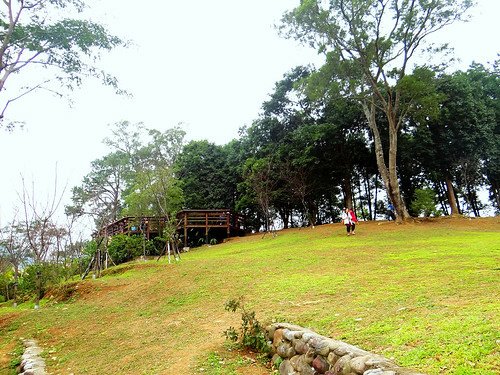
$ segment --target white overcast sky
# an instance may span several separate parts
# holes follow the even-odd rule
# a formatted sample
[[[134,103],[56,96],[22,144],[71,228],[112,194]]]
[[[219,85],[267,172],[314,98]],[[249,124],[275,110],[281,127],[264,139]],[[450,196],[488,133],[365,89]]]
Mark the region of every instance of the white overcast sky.
[[[210,0],[154,1],[92,0],[94,20],[102,22],[114,33],[133,42],[131,47],[103,55],[102,66],[119,78],[121,87],[131,92],[133,98],[115,96],[111,90],[92,81],[72,94],[73,106],[69,107],[66,101],[41,92],[25,98],[11,106],[8,117],[25,122],[25,129],[7,133],[0,131],[0,154],[3,164],[0,186],[0,226],[5,225],[12,215],[13,207],[18,202],[17,193],[21,191],[21,174],[28,181],[34,181],[36,194],[42,201],[52,187],[57,164],[60,191],[66,184],[68,191],[80,182],[90,169],[90,162],[106,154],[102,139],[110,134],[108,125],[124,120],[143,123],[148,127],[164,130],[183,122],[188,139],[205,139],[218,144],[223,144],[237,137],[237,130],[244,125],[250,125],[258,115],[262,104],[285,73],[297,65],[321,62],[315,52],[278,36],[273,24],[277,23],[285,10],[291,9],[299,4],[300,0]],[[498,19],[500,12],[500,0],[478,0],[479,4],[472,12],[473,20],[467,24],[453,25],[440,33],[440,37],[455,49],[455,55],[461,59],[460,69],[464,69],[473,61],[484,63],[494,60],[500,51],[500,27]],[[69,203],[68,192],[62,203]]]

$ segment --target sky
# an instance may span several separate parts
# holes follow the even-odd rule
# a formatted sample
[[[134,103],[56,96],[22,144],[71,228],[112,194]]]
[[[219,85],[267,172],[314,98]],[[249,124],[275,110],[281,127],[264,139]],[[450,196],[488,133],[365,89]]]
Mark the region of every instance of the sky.
[[[92,6],[87,13],[95,21],[103,23],[112,33],[131,41],[131,46],[103,54],[99,65],[118,77],[121,87],[131,93],[132,97],[116,96],[110,88],[89,81],[71,94],[72,104],[43,91],[26,97],[9,107],[9,117],[26,123],[23,128],[10,133],[0,130],[0,156],[3,162],[0,184],[0,227],[12,219],[13,208],[19,203],[18,194],[22,191],[21,176],[30,184],[34,183],[36,199],[43,200],[52,194],[57,169],[57,190],[59,195],[65,189],[63,204],[69,204],[69,189],[79,184],[90,169],[90,162],[108,153],[101,140],[110,135],[110,125],[125,120],[135,123],[143,122],[146,127],[165,130],[181,123],[188,140],[206,139],[217,144],[224,144],[237,137],[239,127],[252,123],[259,115],[261,106],[283,75],[297,65],[320,64],[323,59],[313,50],[299,45],[294,41],[281,38],[273,25],[279,22],[281,15],[299,4],[300,0],[204,0],[162,1],[144,0],[139,3],[119,0],[88,0]],[[478,0],[478,6],[470,13],[473,17],[470,23],[452,25],[438,35],[444,41],[449,42],[460,62],[456,69],[465,69],[473,61],[484,63],[494,60],[500,51],[500,24],[497,19],[500,9],[500,0]]]

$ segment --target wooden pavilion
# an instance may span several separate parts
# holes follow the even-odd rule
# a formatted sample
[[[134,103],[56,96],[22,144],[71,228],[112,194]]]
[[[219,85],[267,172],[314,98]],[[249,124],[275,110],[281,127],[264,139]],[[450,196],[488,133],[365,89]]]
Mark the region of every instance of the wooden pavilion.
[[[245,229],[243,220],[239,215],[228,209],[190,209],[181,211],[177,214],[178,224],[178,230],[182,231],[184,247],[188,246],[189,239],[191,234],[199,238],[203,236],[205,243],[209,243],[209,235],[211,231],[215,238],[223,234],[228,238],[232,236],[238,236],[243,234]]]
[[[237,214],[228,209],[191,209],[180,211],[177,215],[177,231],[180,233],[184,247],[187,247],[189,243],[194,243],[202,237],[204,243],[208,243],[211,235],[216,239],[227,238],[244,234],[245,227],[242,218]],[[127,216],[108,225],[93,235],[96,237],[111,237],[118,234],[133,235],[142,235],[148,240],[160,235],[166,223],[166,217],[150,216],[137,217],[133,216]]]
[[[165,226],[166,217],[147,216],[136,217],[134,216],[126,216],[110,224],[103,228],[96,234],[93,236],[102,237],[102,236],[111,237],[119,234],[132,235],[144,235],[148,240],[159,235]]]

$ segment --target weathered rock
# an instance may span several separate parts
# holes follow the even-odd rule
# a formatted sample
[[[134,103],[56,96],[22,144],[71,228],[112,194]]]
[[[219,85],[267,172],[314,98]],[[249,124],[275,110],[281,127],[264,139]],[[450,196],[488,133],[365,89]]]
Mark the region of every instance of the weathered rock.
[[[313,332],[304,332],[303,336],[302,334],[302,339],[306,342],[308,342],[313,339],[318,338],[320,338],[321,337],[317,334]]]
[[[269,341],[273,341],[275,332],[277,328],[275,325],[271,325],[267,327],[266,328],[266,337]]]
[[[313,361],[312,366],[319,374],[323,374],[330,369],[330,365],[323,356],[317,356],[316,357]]]
[[[304,359],[306,363],[312,366],[312,363],[315,357],[315,353],[313,349],[309,349],[307,353],[304,354]]]
[[[308,344],[301,340],[297,340],[297,341],[294,345],[294,347],[297,353],[301,354],[305,354],[306,353],[310,350],[310,346]]]
[[[282,362],[279,367],[279,371],[280,375],[297,375],[297,374],[294,369],[289,360],[286,360]]]
[[[337,355],[336,355],[333,351],[328,354],[327,361],[329,364],[333,366],[338,360],[340,357]]]
[[[315,349],[316,353],[322,356],[327,357],[330,350],[329,344],[327,340],[319,338],[313,338],[313,339],[309,341],[309,345]]]
[[[275,330],[273,338],[273,345],[276,349],[283,341],[283,334],[284,330],[282,329],[278,329],[276,330]]]
[[[335,375],[343,374],[347,374],[351,372],[350,363],[350,361],[352,357],[349,355],[344,355],[339,359],[333,367],[332,369]]]
[[[291,344],[285,342],[285,343],[282,344],[278,346],[278,347],[276,350],[277,354],[284,358],[289,359],[296,355],[296,351],[295,350],[291,345]]]
[[[399,367],[388,359],[368,352],[357,347],[346,343],[321,336],[307,329],[285,323],[274,323],[271,328],[267,328],[267,332],[275,332],[272,338],[273,344],[272,351],[277,354],[273,357],[273,363],[278,364],[280,360],[284,360],[280,366],[280,374],[313,375],[323,374],[328,375],[423,375],[408,369]]]
[[[283,358],[288,358],[286,357],[286,353],[288,346],[288,345],[284,343],[283,343],[276,347],[276,353]]]
[[[283,336],[288,340],[291,341],[302,337],[302,332],[298,331],[293,331],[285,329],[284,332]]]
[[[363,374],[368,368],[369,367],[365,364],[370,358],[369,354],[365,356],[362,356],[353,358],[350,362],[350,366],[352,370],[353,371],[358,374]]]
[[[24,344],[26,348],[23,354],[21,363],[19,367],[21,374],[28,375],[45,375],[45,362],[40,356],[43,350],[37,345],[36,341],[32,340],[25,340]]]
[[[372,369],[364,372],[363,375],[394,375],[398,374],[396,372],[391,370],[389,371],[385,371],[381,369]]]
[[[290,360],[290,362],[292,366],[294,369],[299,371],[300,364],[299,364],[301,356],[297,355],[294,355]]]

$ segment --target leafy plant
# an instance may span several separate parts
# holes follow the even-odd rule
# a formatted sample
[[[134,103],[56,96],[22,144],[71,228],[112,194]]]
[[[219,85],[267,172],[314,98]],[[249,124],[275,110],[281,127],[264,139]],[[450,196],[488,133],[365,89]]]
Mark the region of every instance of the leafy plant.
[[[239,332],[233,327],[229,327],[224,333],[226,338],[234,342],[239,342],[243,347],[265,353],[269,353],[270,348],[265,336],[265,330],[261,323],[256,318],[255,311],[249,311],[245,308],[242,296],[241,298],[228,300],[225,304],[225,310],[232,312],[240,311],[242,322]]]
[[[434,190],[427,188],[423,189],[416,189],[413,200],[411,204],[411,210],[418,215],[423,215],[424,217],[435,216],[440,216],[441,212],[436,209],[436,194]]]
[[[11,358],[10,362],[9,363],[9,369],[12,371],[11,374],[18,374],[17,370],[21,363],[21,357],[24,351],[24,347],[20,341],[19,343],[10,354]]]

